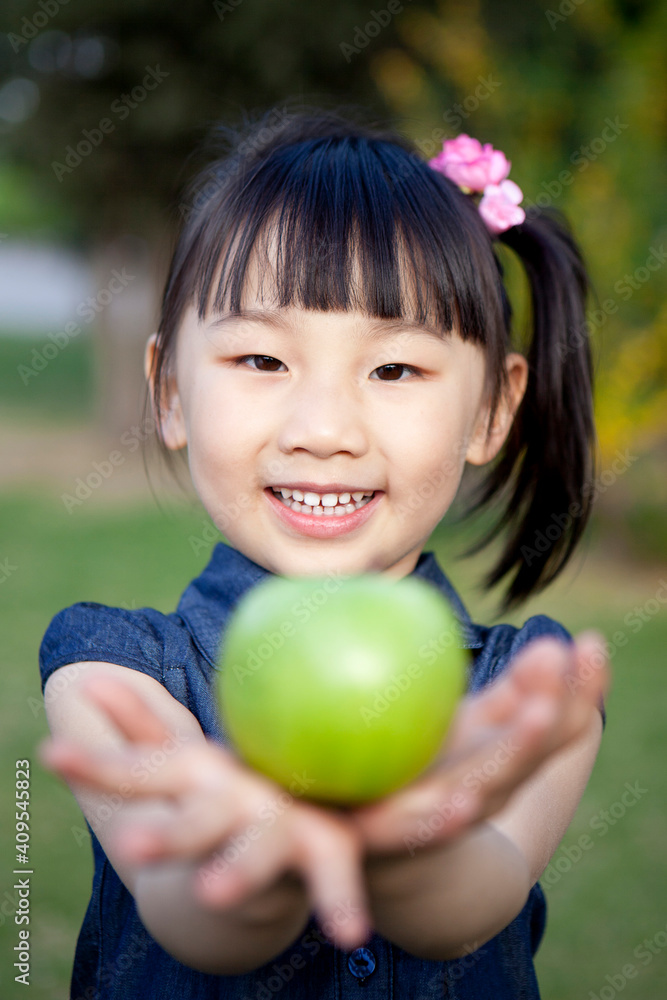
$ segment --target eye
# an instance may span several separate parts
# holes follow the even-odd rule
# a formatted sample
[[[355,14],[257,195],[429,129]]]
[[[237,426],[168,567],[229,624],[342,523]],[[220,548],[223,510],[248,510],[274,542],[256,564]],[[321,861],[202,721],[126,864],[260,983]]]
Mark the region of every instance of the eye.
[[[410,372],[419,378],[420,376],[418,369],[412,366],[404,364],[389,364],[378,367],[375,371],[380,372],[384,370],[389,373],[389,378],[382,378],[381,381],[405,381],[406,379],[401,378],[401,370]]]
[[[259,366],[253,366],[255,370],[262,371],[274,372],[278,369],[274,367],[265,368],[260,366],[264,363],[279,365],[283,364],[279,360],[269,356],[258,355],[254,354],[241,357],[234,360],[234,364],[237,366],[241,366],[250,360],[258,359],[259,363]]]

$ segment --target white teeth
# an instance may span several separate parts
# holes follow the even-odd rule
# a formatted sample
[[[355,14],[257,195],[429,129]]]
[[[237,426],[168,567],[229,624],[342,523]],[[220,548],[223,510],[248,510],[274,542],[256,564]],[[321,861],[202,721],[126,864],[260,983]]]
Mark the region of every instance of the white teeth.
[[[359,502],[364,499],[372,497],[373,492],[356,491],[350,494],[349,492],[320,494],[309,491],[304,492],[297,489],[292,490],[284,487],[272,488],[274,493],[279,493],[285,500],[290,499],[314,507],[318,506],[335,508],[337,506],[345,506],[352,501]]]
[[[359,509],[372,499],[373,494],[360,491],[342,493],[338,495],[333,493],[320,495],[313,492],[305,492],[283,488],[272,488],[275,496],[282,497],[282,502],[293,510],[316,516],[332,516],[339,517]]]

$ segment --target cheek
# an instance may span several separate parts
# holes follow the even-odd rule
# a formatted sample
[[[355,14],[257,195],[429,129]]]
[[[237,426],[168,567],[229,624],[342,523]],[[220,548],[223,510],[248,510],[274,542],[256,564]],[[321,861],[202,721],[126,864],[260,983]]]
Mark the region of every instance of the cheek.
[[[227,393],[200,385],[190,400],[187,412],[188,449],[192,473],[203,474],[217,470],[232,476],[234,468],[239,465],[243,456],[249,453],[253,430],[251,413],[244,412]]]
[[[439,479],[451,477],[458,482],[463,466],[467,448],[468,430],[464,411],[455,399],[446,399],[440,386],[440,392],[434,393],[430,405],[424,405],[413,411],[406,407],[397,411],[395,419],[384,428],[383,435],[388,451],[392,457],[395,470],[400,479],[413,480],[417,477],[431,477],[435,473],[439,473]]]

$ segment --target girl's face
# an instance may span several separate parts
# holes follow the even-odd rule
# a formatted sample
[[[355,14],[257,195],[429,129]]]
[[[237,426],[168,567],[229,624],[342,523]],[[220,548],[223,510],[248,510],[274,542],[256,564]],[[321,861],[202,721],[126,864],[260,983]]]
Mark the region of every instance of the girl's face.
[[[163,420],[163,435],[169,448],[187,447],[193,484],[211,518],[233,547],[274,574],[293,576],[382,572],[396,579],[411,573],[427,540],[457,493],[465,461],[483,465],[499,451],[525,386],[526,362],[518,355],[508,355],[510,393],[497,412],[491,434],[487,438],[488,410],[484,351],[454,334],[443,336],[397,320],[377,320],[359,312],[328,312],[265,305],[251,289],[243,301],[244,317],[210,316],[200,323],[194,306],[187,309],[179,329],[170,392],[171,413]],[[280,500],[280,488],[300,490],[307,510],[293,511]],[[359,507],[352,493],[373,494]],[[147,349],[147,369],[153,356],[153,337]],[[340,511],[323,513],[334,500]]]

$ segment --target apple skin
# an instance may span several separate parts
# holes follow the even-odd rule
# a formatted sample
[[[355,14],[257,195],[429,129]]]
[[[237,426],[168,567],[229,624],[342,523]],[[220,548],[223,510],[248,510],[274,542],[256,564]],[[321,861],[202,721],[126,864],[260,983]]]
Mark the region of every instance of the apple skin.
[[[222,719],[232,743],[245,762],[286,788],[303,775],[310,784],[303,797],[340,806],[360,805],[381,798],[414,780],[436,758],[466,684],[467,651],[460,647],[460,627],[447,601],[434,586],[411,576],[395,581],[376,573],[350,576],[341,582],[330,577],[271,577],[252,588],[237,605],[223,637],[218,685]]]

